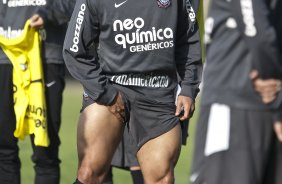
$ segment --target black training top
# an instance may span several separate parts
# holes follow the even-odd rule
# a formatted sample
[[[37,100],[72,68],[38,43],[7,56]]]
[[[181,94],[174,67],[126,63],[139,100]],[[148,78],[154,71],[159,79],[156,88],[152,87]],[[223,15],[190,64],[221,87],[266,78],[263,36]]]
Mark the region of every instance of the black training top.
[[[117,92],[110,83],[117,83],[121,85],[141,87],[142,88],[159,89],[155,92],[162,94],[165,88],[173,89],[177,86],[178,80],[182,88],[181,95],[189,96],[194,99],[198,92],[198,87],[201,77],[201,54],[198,28],[195,17],[195,14],[189,0],[144,0],[140,1],[134,0],[82,0],[77,2],[70,22],[65,40],[63,53],[66,65],[72,75],[82,83],[85,91],[92,99],[101,104],[111,104],[115,97]],[[98,57],[92,49],[93,45],[98,45]]]
[[[254,91],[252,83],[249,77],[251,70],[255,69],[259,70],[260,77],[265,78],[277,78],[281,79],[282,74],[281,65],[281,46],[278,44],[281,37],[280,25],[282,12],[281,1],[259,0],[212,0],[205,28],[206,29],[205,40],[207,45],[206,52],[206,65],[204,72],[202,102],[203,104],[222,103],[230,105],[234,107],[243,108],[259,109],[276,108],[281,104],[281,93],[275,102],[268,105],[263,104],[260,96]]]

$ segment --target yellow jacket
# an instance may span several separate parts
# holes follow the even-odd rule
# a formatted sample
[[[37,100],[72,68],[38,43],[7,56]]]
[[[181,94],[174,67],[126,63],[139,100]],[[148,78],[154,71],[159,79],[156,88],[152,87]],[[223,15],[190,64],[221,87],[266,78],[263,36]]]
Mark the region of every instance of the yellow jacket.
[[[27,21],[25,25],[23,33],[17,38],[10,39],[0,36],[0,45],[7,56],[13,65],[13,73],[14,95],[14,108],[17,122],[14,134],[15,137],[22,139],[27,135],[34,134],[35,138],[34,141],[35,145],[48,147],[49,141],[47,127],[47,113],[46,108],[43,76],[42,63],[40,53],[40,40],[39,33],[33,28],[29,26],[30,21]]]

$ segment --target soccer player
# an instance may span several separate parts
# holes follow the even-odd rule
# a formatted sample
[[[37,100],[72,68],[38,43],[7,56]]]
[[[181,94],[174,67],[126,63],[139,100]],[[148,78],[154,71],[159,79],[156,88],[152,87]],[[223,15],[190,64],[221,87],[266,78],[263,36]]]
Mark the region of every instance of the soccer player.
[[[132,178],[134,184],[143,184],[143,176],[141,172],[141,169],[138,162],[135,154],[137,147],[135,143],[133,142],[131,137],[127,131],[125,131],[122,139],[113,157],[112,163],[111,165],[119,168],[129,170],[131,174]],[[67,23],[70,18],[76,2],[76,0],[71,0],[67,1],[63,0],[58,0],[48,4],[47,8],[41,8],[30,18],[32,26],[40,28],[45,26],[44,25],[49,22],[56,23],[57,25],[61,25]],[[108,172],[103,183],[104,184],[112,184],[113,180],[112,167]],[[94,55],[97,52],[93,49]]]
[[[222,0],[213,0],[210,4],[209,12],[205,22],[206,26],[205,41],[207,45],[206,52],[206,65],[204,73],[200,115],[197,127],[192,173],[190,178],[192,184],[252,184],[256,183],[265,184],[275,184],[282,183],[281,174],[282,170],[281,115],[282,95],[281,86],[282,73],[281,66],[281,16],[281,1],[249,0],[232,1]]]
[[[102,183],[111,162],[112,157],[121,139],[125,127],[127,124],[138,149],[137,156],[146,183],[174,183],[173,171],[180,152],[181,142],[181,133],[179,121],[187,119],[194,106],[194,100],[197,94],[201,73],[201,53],[198,30],[195,14],[189,1],[179,0],[136,1],[128,0],[123,1],[83,0],[76,4],[68,29],[63,51],[66,64],[71,74],[82,83],[84,90],[83,106],[78,125],[78,151],[79,163],[76,183]],[[89,51],[93,44],[99,45],[98,57]],[[175,106],[176,90],[179,82],[182,89],[177,98],[177,106]]]

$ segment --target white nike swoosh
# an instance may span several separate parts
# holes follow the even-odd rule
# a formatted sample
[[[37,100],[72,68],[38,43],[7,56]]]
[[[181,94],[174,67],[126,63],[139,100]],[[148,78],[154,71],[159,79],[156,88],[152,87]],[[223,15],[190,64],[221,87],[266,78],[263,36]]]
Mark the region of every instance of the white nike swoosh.
[[[123,1],[124,2],[117,4],[116,2],[115,4],[115,8],[118,8],[119,7],[128,1],[129,0],[127,0]]]
[[[50,87],[56,83],[56,81],[52,81],[52,82],[46,84],[46,87]]]

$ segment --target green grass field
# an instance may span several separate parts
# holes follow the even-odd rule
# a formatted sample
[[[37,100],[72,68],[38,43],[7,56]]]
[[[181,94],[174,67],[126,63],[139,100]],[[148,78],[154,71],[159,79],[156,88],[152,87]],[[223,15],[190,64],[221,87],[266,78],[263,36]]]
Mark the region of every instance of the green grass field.
[[[72,184],[76,176],[77,163],[76,144],[76,125],[81,105],[81,101],[82,91],[80,85],[76,83],[68,81],[64,92],[64,96],[62,118],[62,124],[60,132],[61,142],[60,152],[61,164],[61,184]],[[190,134],[187,145],[182,147],[182,151],[175,172],[176,184],[189,184],[188,180],[192,155],[193,141],[195,125],[195,120],[198,113],[195,114],[190,124],[189,132]],[[33,184],[34,174],[33,165],[31,161],[31,154],[32,152],[29,138],[28,137],[23,141],[19,141],[20,149],[20,154],[22,165],[21,176],[22,174],[22,184]],[[132,184],[131,178],[129,172],[122,170],[118,169],[114,169],[114,180],[115,184]]]

